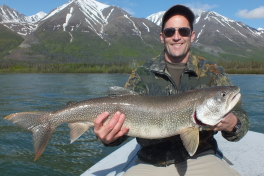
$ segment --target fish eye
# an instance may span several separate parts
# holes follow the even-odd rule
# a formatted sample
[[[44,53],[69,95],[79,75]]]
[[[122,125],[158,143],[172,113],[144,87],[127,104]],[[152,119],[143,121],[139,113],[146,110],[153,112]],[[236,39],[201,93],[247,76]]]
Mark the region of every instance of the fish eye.
[[[223,97],[225,97],[226,96],[226,92],[222,92],[221,95]]]

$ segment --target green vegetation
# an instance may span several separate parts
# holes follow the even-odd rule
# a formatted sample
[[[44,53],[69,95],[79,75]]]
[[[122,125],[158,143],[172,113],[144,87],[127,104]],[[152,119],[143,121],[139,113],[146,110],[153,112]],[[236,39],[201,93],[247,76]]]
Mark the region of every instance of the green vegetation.
[[[116,38],[109,43],[101,39],[98,35],[94,35],[94,33],[88,32],[80,32],[76,31],[70,32],[74,39],[72,43],[71,41],[70,43],[71,37],[68,32],[54,31],[56,32],[42,31],[38,30],[37,33],[40,43],[32,46],[32,50],[36,53],[41,54],[45,56],[54,62],[78,63],[97,64],[101,65],[104,64],[127,64],[133,60],[145,60],[159,54],[162,49],[162,45],[156,40],[152,45],[143,44],[142,40],[137,36],[123,36]]]
[[[227,62],[223,60],[220,60],[216,63],[219,65],[224,67],[226,72],[230,74],[264,74],[264,62],[257,62],[252,60],[251,62],[232,61]]]
[[[127,65],[118,64],[108,65],[99,65],[79,64],[47,64],[41,63],[43,64],[31,63],[20,62],[13,63],[9,63],[1,64],[0,67],[0,73],[131,73],[133,69],[134,69],[140,64],[138,63],[133,61]]]
[[[195,55],[200,56],[212,61],[217,62],[217,61],[222,60],[228,62],[234,61],[243,62],[251,62],[252,60],[258,62],[264,62],[264,52],[257,48],[254,49],[254,53],[251,49],[250,52],[247,52],[247,55],[240,52],[239,51],[240,55],[235,54],[236,52],[224,53],[215,52],[211,50],[210,52],[204,52],[203,49],[205,48],[201,47],[197,48],[193,47],[192,49],[192,53]]]
[[[134,60],[127,64],[97,64],[75,63],[64,63],[66,64],[60,63],[41,63],[17,62],[19,61],[13,62],[1,62],[0,67],[0,73],[129,73],[137,67],[143,64],[143,62]],[[224,60],[217,60],[216,64],[225,68],[226,73],[231,74],[264,74],[264,62],[254,62],[256,61],[247,62],[233,61],[227,62]]]
[[[215,53],[211,51],[211,54],[207,52],[202,52],[202,48],[196,49],[198,48],[193,48],[192,50],[192,54],[200,56],[212,61],[216,63],[216,64],[225,68],[226,73],[231,74],[264,74],[264,57],[262,54],[261,56],[261,51],[257,49],[255,49],[255,54],[250,57],[248,56],[240,56],[232,54],[226,53]]]
[[[159,55],[164,46],[157,40],[150,37],[145,38],[144,43],[138,35],[127,36],[126,33],[122,34],[113,32],[109,34],[107,41],[103,40],[92,32],[88,32],[72,31],[70,36],[69,32],[38,29],[36,33],[39,43],[30,46],[32,48],[20,48],[15,51],[20,51],[18,58],[13,58],[13,53],[8,57],[4,58],[11,51],[17,49],[22,42],[23,38],[0,24],[0,73],[9,73],[13,72],[28,73],[129,73],[138,66],[143,64],[146,60]],[[228,43],[222,43],[222,49],[226,49],[226,53],[219,53],[211,49],[207,53],[202,46],[192,47],[192,54],[200,56],[212,61],[225,68],[226,72],[232,74],[264,74],[264,64],[263,51],[258,48],[248,48],[248,50],[239,52],[239,48],[236,46],[228,46]],[[237,47],[235,51],[231,49]],[[239,55],[232,53],[241,53]],[[75,39],[71,42],[72,37]],[[11,59],[6,59],[11,57]]]
[[[24,39],[21,36],[14,32],[10,30],[1,24],[0,25],[0,59],[1,59],[5,56],[9,54],[10,51],[16,48],[22,43]]]

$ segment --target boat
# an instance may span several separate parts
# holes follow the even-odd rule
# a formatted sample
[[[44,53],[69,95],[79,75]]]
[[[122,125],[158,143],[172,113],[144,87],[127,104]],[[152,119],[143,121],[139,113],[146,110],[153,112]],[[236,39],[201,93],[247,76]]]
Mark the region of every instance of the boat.
[[[226,162],[243,176],[264,176],[264,134],[251,131],[249,131],[240,141],[236,142],[232,142],[228,141],[222,137],[220,132],[215,135],[215,139],[217,140],[218,144],[219,151],[217,156],[222,159]],[[133,166],[137,157],[137,152],[140,148],[135,139],[133,139],[115,151],[104,158],[87,170],[80,176],[122,176],[129,168]]]

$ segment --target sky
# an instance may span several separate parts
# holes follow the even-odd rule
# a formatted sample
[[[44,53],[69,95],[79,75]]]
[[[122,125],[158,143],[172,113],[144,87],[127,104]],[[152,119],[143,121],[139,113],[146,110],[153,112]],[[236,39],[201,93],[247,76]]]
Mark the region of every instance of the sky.
[[[176,4],[182,4],[186,5],[195,11],[199,10],[208,11],[214,11],[224,16],[236,21],[241,22],[249,26],[257,29],[260,28],[264,29],[264,0],[252,0],[248,1],[244,0],[221,0],[219,1],[203,0],[154,0],[96,0],[104,4],[119,6],[133,16],[139,18],[145,18],[155,13],[162,11],[166,11],[170,7]],[[48,13],[55,8],[64,4],[70,0],[0,0],[0,5],[4,4],[10,7],[27,16],[33,15],[41,11]]]

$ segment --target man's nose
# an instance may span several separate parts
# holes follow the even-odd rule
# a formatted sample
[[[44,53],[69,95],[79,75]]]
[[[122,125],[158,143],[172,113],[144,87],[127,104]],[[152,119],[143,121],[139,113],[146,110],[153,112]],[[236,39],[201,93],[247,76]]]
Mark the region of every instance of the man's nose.
[[[172,37],[174,41],[175,40],[180,40],[181,38],[180,34],[179,33],[177,29]]]

